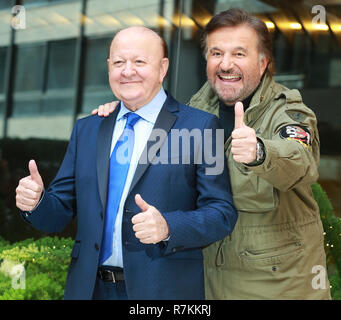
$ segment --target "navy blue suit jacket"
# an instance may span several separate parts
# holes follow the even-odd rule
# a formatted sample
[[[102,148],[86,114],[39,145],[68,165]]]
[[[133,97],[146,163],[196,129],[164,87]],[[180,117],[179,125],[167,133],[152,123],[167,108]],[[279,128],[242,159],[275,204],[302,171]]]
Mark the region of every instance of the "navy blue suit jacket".
[[[202,164],[195,164],[194,158],[205,151],[198,145],[192,144],[192,148],[183,152],[189,153],[190,159],[189,164],[182,164],[181,158],[182,154],[180,143],[180,162],[172,165],[171,152],[167,152],[168,164],[146,162],[137,167],[124,208],[122,227],[122,239],[124,270],[128,299],[204,299],[204,283],[202,247],[221,239],[231,233],[237,218],[237,214],[233,203],[224,153],[218,160],[223,162],[223,173],[216,175],[207,175],[205,170],[214,165],[206,163],[204,156]],[[107,193],[109,161],[113,130],[119,107],[107,118],[92,116],[77,121],[73,130],[66,154],[58,173],[35,210],[26,218],[34,227],[47,232],[62,231],[66,225],[73,217],[77,215],[77,232],[65,289],[65,299],[91,299],[95,284],[102,235]],[[161,150],[170,144],[169,136],[172,129],[199,129],[204,137],[204,129],[214,129],[219,128],[217,117],[179,103],[169,95],[157,119],[154,128],[163,129],[169,135],[157,141],[161,149],[155,148],[155,142],[149,140],[145,150],[154,149],[156,158],[166,154]],[[161,212],[168,223],[170,231],[170,241],[154,244],[142,244],[135,236],[131,220],[140,210],[135,203],[134,197],[138,192],[142,198]],[[215,152],[215,139],[213,139],[213,152]]]

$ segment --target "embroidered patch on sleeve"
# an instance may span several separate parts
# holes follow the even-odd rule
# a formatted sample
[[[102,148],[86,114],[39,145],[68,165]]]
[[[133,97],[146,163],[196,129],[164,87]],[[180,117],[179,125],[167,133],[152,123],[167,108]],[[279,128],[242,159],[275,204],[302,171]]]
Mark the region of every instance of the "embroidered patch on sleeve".
[[[279,134],[281,138],[291,140],[295,140],[299,142],[306,147],[310,146],[311,144],[311,136],[309,131],[307,128],[296,125],[287,125],[281,129]]]

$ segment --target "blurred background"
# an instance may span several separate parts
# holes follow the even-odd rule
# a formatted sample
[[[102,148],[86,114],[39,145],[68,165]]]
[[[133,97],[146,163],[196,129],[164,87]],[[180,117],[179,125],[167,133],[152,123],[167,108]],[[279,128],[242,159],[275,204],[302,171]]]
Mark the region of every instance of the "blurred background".
[[[15,206],[15,189],[19,179],[28,174],[27,164],[30,159],[35,159],[46,186],[53,178],[63,158],[74,122],[79,118],[89,115],[93,108],[115,99],[108,84],[106,60],[110,43],[117,30],[132,25],[144,25],[160,32],[168,44],[171,64],[164,87],[176,98],[186,103],[205,81],[205,62],[200,47],[200,38],[202,30],[213,14],[231,7],[241,7],[258,16],[264,21],[272,34],[276,69],[275,79],[287,87],[299,89],[305,102],[317,115],[321,142],[320,183],[331,200],[337,216],[341,217],[341,0],[184,0],[24,0],[20,1],[0,0],[0,236],[11,241],[17,241],[32,237],[37,238],[45,235],[34,230],[22,221]],[[62,235],[74,237],[75,226],[71,224]]]

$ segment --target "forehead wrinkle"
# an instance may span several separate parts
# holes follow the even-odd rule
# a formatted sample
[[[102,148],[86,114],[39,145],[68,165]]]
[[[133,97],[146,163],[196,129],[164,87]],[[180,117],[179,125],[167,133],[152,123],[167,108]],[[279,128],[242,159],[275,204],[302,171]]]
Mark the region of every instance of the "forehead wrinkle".
[[[209,51],[214,51],[215,50],[222,51],[220,48],[215,46],[216,47],[209,48]]]
[[[232,33],[231,37],[233,41],[237,40],[234,35],[233,31],[239,32],[243,29],[247,32],[251,32],[256,40],[256,46],[258,47],[260,40],[259,42],[259,37],[255,30],[252,28],[247,24],[240,24],[242,25],[232,26],[228,26],[219,28],[206,35],[206,46],[207,48],[209,43],[213,39],[215,39],[215,41],[223,41],[224,44],[229,44],[229,43],[231,39],[222,39],[222,35],[226,29],[227,34],[232,32]],[[242,34],[238,39],[239,43],[243,45],[250,45],[250,40],[247,35]],[[221,34],[219,35],[217,40],[217,34]]]
[[[238,47],[233,48],[233,51],[237,51],[240,50],[246,52],[249,50],[247,48],[240,46],[236,46]]]

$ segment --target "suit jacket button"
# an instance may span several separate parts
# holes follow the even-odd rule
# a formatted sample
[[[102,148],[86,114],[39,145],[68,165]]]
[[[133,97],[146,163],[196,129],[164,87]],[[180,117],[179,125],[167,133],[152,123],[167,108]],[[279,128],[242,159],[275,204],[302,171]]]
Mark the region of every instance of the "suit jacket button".
[[[99,246],[96,242],[94,245],[94,246],[97,251],[99,250]]]

